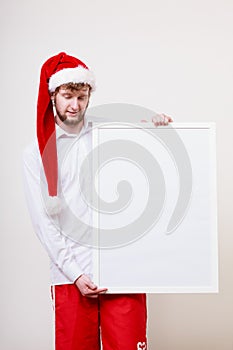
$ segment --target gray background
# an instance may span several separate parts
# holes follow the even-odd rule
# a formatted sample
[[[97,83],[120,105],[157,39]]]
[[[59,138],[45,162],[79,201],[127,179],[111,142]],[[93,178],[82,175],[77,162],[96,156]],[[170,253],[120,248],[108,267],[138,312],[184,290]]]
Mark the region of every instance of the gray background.
[[[151,350],[233,350],[233,284],[232,269],[233,263],[232,242],[232,161],[233,100],[232,96],[233,60],[232,34],[233,30],[233,3],[229,0],[179,0],[135,2],[131,0],[107,1],[48,1],[10,0],[1,2],[1,86],[1,155],[2,159],[1,176],[1,316],[1,350],[51,350],[53,341],[52,332],[52,310],[49,292],[49,277],[47,256],[33,232],[26,208],[22,189],[21,158],[24,147],[31,141],[35,131],[35,109],[40,67],[48,57],[63,50],[82,59],[95,71],[97,79],[97,90],[93,96],[91,105],[116,102],[137,104],[159,112],[165,112],[173,117],[176,122],[202,122],[215,121],[217,125],[219,252],[220,264],[220,294],[154,295],[149,297],[149,341]]]

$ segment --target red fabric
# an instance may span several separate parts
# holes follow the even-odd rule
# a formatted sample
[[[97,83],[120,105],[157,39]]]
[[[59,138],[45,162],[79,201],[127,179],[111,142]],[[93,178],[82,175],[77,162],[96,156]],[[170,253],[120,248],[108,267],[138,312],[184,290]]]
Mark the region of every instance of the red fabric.
[[[84,299],[75,285],[59,285],[55,287],[55,341],[55,350],[99,350],[99,330],[98,307],[98,300],[89,298],[85,298]]]
[[[81,61],[74,57],[70,56],[63,52],[62,52],[48,59],[43,65],[41,69],[39,90],[37,104],[37,135],[40,152],[48,185],[48,191],[50,196],[57,196],[57,190],[58,172],[57,163],[57,153],[55,131],[55,124],[52,105],[48,88],[49,78],[55,73],[65,68],[74,68],[80,65],[87,69],[87,66]]]
[[[107,294],[100,297],[100,321],[102,338],[103,348],[105,350],[131,350],[146,349],[146,323],[147,319],[146,300],[146,294]],[[145,345],[143,347],[139,347],[140,343]]]
[[[146,301],[146,294],[107,294],[95,299],[82,296],[76,286],[72,284],[55,286],[55,336],[56,350],[100,350],[99,330],[101,330],[101,334],[103,350],[131,350],[146,349],[146,324],[147,320]]]

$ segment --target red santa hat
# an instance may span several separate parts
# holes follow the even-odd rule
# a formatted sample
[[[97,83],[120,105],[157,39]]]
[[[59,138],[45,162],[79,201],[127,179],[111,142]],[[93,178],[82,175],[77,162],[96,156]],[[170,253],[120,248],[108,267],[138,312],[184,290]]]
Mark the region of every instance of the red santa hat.
[[[93,73],[89,69],[82,61],[63,52],[62,52],[48,59],[42,66],[41,71],[38,97],[37,108],[37,137],[41,156],[45,174],[47,180],[49,196],[57,196],[58,170],[56,140],[55,123],[51,98],[50,94],[55,91],[56,88],[64,84],[72,82],[75,83],[84,83],[90,85],[92,92],[95,88],[95,81]]]

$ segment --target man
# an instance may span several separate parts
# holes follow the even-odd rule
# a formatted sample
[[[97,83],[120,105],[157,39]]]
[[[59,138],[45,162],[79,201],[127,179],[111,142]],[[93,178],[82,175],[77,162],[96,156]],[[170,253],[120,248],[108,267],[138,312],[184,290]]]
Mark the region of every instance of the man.
[[[41,71],[37,110],[37,142],[26,149],[24,156],[24,168],[25,190],[28,206],[36,233],[47,251],[51,261],[52,294],[55,310],[55,338],[56,350],[99,350],[101,341],[104,350],[120,350],[146,349],[146,294],[107,294],[107,288],[100,288],[93,283],[92,279],[93,275],[91,237],[91,210],[80,194],[81,188],[79,173],[82,162],[91,150],[91,129],[87,122],[85,115],[91,94],[95,88],[95,80],[93,74],[84,63],[76,58],[62,52],[50,58],[43,65]],[[155,125],[166,125],[173,120],[165,115],[156,115],[152,120]],[[83,245],[83,236],[87,244]]]

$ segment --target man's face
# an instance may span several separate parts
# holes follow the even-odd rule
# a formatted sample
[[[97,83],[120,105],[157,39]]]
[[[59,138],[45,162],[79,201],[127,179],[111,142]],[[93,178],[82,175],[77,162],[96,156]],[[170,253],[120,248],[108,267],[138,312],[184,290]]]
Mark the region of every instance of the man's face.
[[[79,90],[73,90],[61,87],[54,97],[54,100],[57,114],[60,119],[65,125],[70,126],[74,126],[78,124],[83,121],[86,109],[88,107],[89,99],[89,87],[84,87]]]

